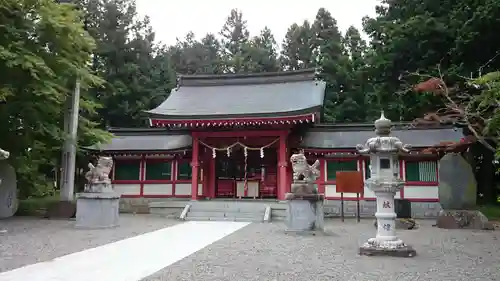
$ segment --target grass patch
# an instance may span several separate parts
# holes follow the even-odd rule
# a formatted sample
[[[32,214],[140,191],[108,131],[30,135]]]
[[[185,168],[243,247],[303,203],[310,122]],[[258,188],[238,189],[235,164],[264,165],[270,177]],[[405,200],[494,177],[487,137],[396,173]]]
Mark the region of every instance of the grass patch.
[[[18,210],[15,215],[18,216],[38,216],[43,215],[49,206],[54,203],[59,201],[59,196],[47,196],[49,197],[33,198],[25,199],[19,201],[19,205]]]
[[[483,205],[485,206],[480,206],[479,210],[490,220],[500,221],[500,205]]]

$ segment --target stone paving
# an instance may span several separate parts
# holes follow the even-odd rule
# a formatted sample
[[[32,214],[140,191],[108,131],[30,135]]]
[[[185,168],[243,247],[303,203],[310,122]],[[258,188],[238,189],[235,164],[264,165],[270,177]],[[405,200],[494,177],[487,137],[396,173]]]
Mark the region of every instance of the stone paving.
[[[0,230],[7,230],[7,233],[0,233],[0,272],[6,271],[23,266],[44,261],[48,261],[61,256],[110,243],[177,224],[180,221],[170,220],[166,220],[162,218],[152,216],[136,215],[120,215],[120,226],[116,228],[95,230],[74,229],[74,221],[62,220],[52,220],[22,217],[16,217],[4,220],[0,220]]]
[[[468,281],[481,280],[500,280],[500,231],[443,230],[432,227],[432,221],[420,221],[421,227],[416,230],[398,231],[398,235],[404,240],[415,247],[419,255],[414,258],[362,257],[357,255],[358,246],[376,233],[371,220],[364,220],[360,223],[350,219],[343,223],[336,219],[326,221],[327,228],[334,232],[334,236],[296,236],[284,234],[284,224],[279,222],[268,224],[252,224],[226,237],[182,260],[167,267],[142,281],[171,280],[201,280],[205,281],[286,280],[312,281],[335,280],[377,281],[432,280]],[[0,272],[37,262],[50,260],[56,257],[90,248],[176,224],[177,221],[146,215],[122,215],[120,228],[101,230],[74,230],[72,221],[45,220],[22,218],[0,221],[0,229],[7,229],[7,233],[0,233]],[[133,262],[140,262],[140,256]]]
[[[419,255],[413,258],[363,257],[357,255],[358,246],[376,233],[371,220],[364,220],[359,224],[354,220],[343,223],[338,220],[329,220],[326,225],[337,235],[312,237],[287,235],[283,233],[284,225],[280,223],[264,224],[252,224],[147,278],[141,281],[175,280],[232,281],[237,280],[316,281],[339,280],[346,281],[350,280],[361,281],[448,280],[453,281],[500,280],[500,232],[487,232],[463,230],[445,230],[434,228],[431,221],[424,221],[418,230],[397,231],[400,237],[415,247]]]

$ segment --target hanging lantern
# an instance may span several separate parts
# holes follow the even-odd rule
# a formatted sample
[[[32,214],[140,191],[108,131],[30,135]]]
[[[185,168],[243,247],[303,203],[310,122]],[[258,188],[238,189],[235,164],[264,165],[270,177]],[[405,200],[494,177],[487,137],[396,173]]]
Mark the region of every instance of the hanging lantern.
[[[216,149],[214,148],[212,148],[212,156],[215,160],[216,156]]]
[[[264,147],[260,148],[260,158],[264,158],[264,148],[262,148]]]

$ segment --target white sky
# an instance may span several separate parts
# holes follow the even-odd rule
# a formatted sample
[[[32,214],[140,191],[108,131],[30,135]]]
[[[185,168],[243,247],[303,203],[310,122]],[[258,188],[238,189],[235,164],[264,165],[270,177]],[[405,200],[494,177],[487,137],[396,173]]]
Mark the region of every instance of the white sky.
[[[305,20],[313,21],[318,9],[322,7],[326,8],[337,21],[339,28],[343,32],[351,25],[355,26],[361,31],[361,21],[364,16],[375,16],[375,7],[380,0],[309,0],[305,1],[267,0],[184,0],[177,1],[159,0],[136,0],[139,14],[143,16],[147,15],[151,18],[151,22],[156,35],[156,41],[170,45],[175,44],[177,38],[184,38],[189,31],[193,31],[198,39],[210,32],[218,35],[231,9],[235,8],[240,10],[243,14],[243,18],[247,21],[249,31],[251,36],[258,35],[261,29],[266,26],[272,30],[278,44],[280,45],[289,26],[294,23],[301,23]]]

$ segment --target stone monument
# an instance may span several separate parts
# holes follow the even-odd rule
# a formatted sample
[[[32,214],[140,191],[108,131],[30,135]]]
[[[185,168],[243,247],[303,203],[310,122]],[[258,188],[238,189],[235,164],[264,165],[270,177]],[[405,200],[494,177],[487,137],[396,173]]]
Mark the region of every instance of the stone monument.
[[[5,218],[12,217],[16,212],[18,208],[17,187],[17,182],[15,170],[7,161],[3,161],[9,158],[10,152],[0,149],[0,218]]]
[[[439,198],[442,209],[439,214],[437,221],[438,228],[453,229],[463,228],[474,229],[494,230],[494,227],[482,213],[478,210],[476,205],[477,193],[477,185],[474,173],[471,166],[460,153],[448,153],[440,160],[439,167]]]
[[[375,214],[377,221],[377,233],[375,238],[371,238],[359,248],[359,255],[373,256],[378,255],[402,257],[412,257],[416,256],[416,251],[396,236],[396,215],[394,207],[394,199],[395,195],[404,185],[404,181],[398,176],[399,172],[399,158],[398,154],[401,152],[409,153],[409,145],[405,145],[396,137],[390,136],[392,124],[390,120],[386,118],[382,112],[381,117],[375,121],[375,132],[377,136],[372,138],[368,139],[365,145],[357,145],[357,149],[360,154],[370,154],[371,172],[371,177],[365,181],[365,185],[374,192],[376,198],[377,210]]]
[[[323,204],[324,196],[318,193],[314,183],[319,174],[318,168],[319,164],[318,160],[312,165],[307,164],[307,160],[302,151],[297,154],[293,154],[290,159],[293,170],[293,182],[291,188],[291,193],[286,193],[286,200],[288,200],[287,217],[287,232],[302,233],[309,233],[313,234],[317,231],[324,231],[324,213]]]
[[[119,216],[119,203],[120,195],[114,192],[109,175],[113,165],[113,161],[111,157],[99,157],[96,167],[90,163],[88,165],[90,170],[86,173],[85,177],[88,183],[85,186],[84,192],[77,195],[76,227],[85,228],[105,228],[118,226]]]

